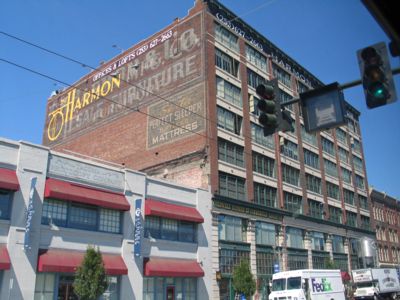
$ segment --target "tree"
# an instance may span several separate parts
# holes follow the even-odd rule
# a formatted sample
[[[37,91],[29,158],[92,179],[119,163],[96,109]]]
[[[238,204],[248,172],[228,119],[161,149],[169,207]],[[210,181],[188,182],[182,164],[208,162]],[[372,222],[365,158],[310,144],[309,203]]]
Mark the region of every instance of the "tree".
[[[83,260],[81,264],[77,269],[73,286],[75,294],[79,297],[80,300],[95,300],[104,293],[108,286],[108,282],[101,254],[98,247],[96,251],[93,246],[88,246],[86,253]]]
[[[331,259],[326,259],[325,268],[328,269],[339,269],[338,265]]]
[[[251,299],[249,298],[255,293],[256,287],[256,283],[251,272],[249,264],[247,260],[241,260],[240,264],[234,268],[233,273],[233,287],[236,293],[243,294],[245,295],[247,299]]]

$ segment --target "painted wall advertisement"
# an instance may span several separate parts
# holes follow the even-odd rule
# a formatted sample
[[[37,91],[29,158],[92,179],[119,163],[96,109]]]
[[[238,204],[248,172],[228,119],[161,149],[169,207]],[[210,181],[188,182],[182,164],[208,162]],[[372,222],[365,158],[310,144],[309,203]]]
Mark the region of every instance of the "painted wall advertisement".
[[[74,85],[49,99],[48,103],[46,125],[43,140],[45,145],[57,144],[65,138],[75,134],[88,131],[112,119],[129,112],[141,110],[148,115],[149,121],[152,125],[156,119],[151,116],[154,111],[147,113],[145,107],[152,103],[172,101],[176,96],[167,93],[176,90],[183,91],[185,85],[201,77],[203,73],[202,68],[200,15],[198,15],[158,34],[127,51],[108,63],[104,64]],[[182,94],[175,104],[186,104],[188,97]],[[187,109],[200,110],[204,108],[196,108],[192,101]],[[182,119],[177,116],[176,120],[179,124],[175,129],[181,127]],[[201,125],[191,130],[201,130]]]

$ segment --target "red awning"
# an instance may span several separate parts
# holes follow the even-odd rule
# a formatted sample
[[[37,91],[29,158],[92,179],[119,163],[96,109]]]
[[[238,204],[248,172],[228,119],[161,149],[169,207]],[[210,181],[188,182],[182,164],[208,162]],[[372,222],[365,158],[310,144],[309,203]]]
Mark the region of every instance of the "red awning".
[[[68,250],[53,249],[49,249],[39,254],[38,263],[38,272],[49,272],[70,273],[74,273],[84,258],[85,252],[72,251]],[[102,254],[104,265],[107,275],[126,275],[128,272],[127,268],[121,256],[114,254]]]
[[[204,272],[197,261],[191,260],[172,259],[162,258],[150,258],[144,265],[144,276],[155,277],[204,277]]]
[[[1,168],[0,169],[0,188],[9,190],[13,190],[15,191],[19,189],[19,182],[15,171],[7,169]]]
[[[9,270],[11,266],[11,263],[9,255],[7,248],[5,244],[1,244],[3,245],[0,245],[0,270]]]
[[[171,204],[163,202],[150,199],[145,199],[145,215],[150,215],[180,220],[189,221],[197,223],[203,223],[204,219],[201,215],[196,208],[179,205]]]
[[[45,192],[44,196],[51,198],[66,200],[95,205],[107,208],[115,209],[120,210],[129,210],[130,206],[123,194],[116,193],[97,189],[72,183],[51,178],[46,180]]]

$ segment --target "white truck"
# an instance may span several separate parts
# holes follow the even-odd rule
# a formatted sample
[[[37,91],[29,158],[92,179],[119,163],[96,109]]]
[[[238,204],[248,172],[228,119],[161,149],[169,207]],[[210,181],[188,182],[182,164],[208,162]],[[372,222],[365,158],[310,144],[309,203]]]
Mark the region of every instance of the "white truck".
[[[269,295],[269,300],[345,300],[345,292],[340,270],[326,270],[307,269],[303,270],[297,270],[281,272],[273,274],[272,281],[272,291]]]
[[[400,297],[400,287],[399,278],[396,269],[392,268],[368,268],[366,269],[361,269],[352,271],[353,282],[356,287],[354,294],[354,299],[395,299]]]

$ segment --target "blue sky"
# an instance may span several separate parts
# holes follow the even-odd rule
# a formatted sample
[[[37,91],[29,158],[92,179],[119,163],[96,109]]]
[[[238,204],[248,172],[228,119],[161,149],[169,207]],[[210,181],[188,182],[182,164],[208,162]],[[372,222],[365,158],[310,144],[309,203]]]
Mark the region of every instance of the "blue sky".
[[[183,17],[194,4],[194,0],[146,1],[120,0],[116,1],[96,0],[5,0],[0,2],[0,30],[95,67],[102,61],[108,60],[121,52],[118,48],[126,49],[165,27],[176,17]],[[381,41],[388,42],[388,38],[359,0],[222,0],[221,2],[322,81],[327,84],[337,81],[343,84],[360,78],[356,50]],[[392,104],[371,110],[367,109],[362,88],[358,86],[344,91],[346,100],[362,113],[360,119],[369,185],[400,199],[400,181],[399,177],[400,159],[400,100]],[[0,61],[0,137],[41,144],[44,125],[46,101],[52,91],[61,88],[61,84]],[[68,83],[73,83],[91,70],[37,49],[0,34],[0,59],[5,59]],[[396,75],[395,80],[398,98],[400,87],[400,75]],[[399,58],[391,59],[392,68],[399,68]]]

